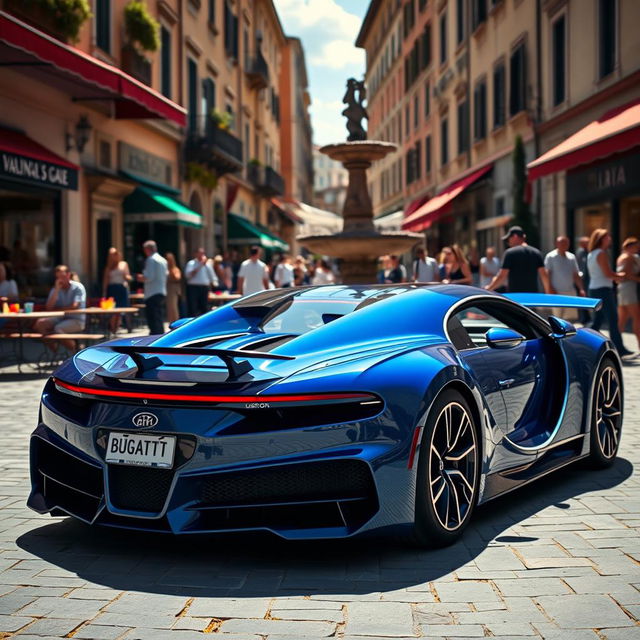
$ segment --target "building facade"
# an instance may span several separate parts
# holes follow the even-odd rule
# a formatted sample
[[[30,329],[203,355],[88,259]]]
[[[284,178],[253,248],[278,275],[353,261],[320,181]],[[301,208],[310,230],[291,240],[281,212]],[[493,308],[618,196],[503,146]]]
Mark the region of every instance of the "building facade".
[[[348,181],[348,172],[340,163],[321,153],[318,146],[313,145],[313,170],[314,184],[313,204],[316,208],[342,215],[342,211],[346,197]]]
[[[640,6],[632,0],[451,0],[436,3],[423,0],[371,1],[356,43],[367,53],[366,79],[369,98],[369,138],[394,142],[400,151],[375,165],[371,173],[374,212],[379,216],[403,207],[406,229],[425,232],[430,251],[456,241],[470,252],[494,245],[502,249],[499,238],[511,221],[513,209],[513,152],[517,137],[522,139],[528,163],[608,110],[640,97],[636,73],[640,64],[640,39],[633,37],[630,26],[639,16]],[[542,248],[550,249],[557,233],[583,234],[601,222],[629,230],[638,205],[632,196],[616,202],[593,193],[585,199],[579,175],[565,187],[566,173],[545,177],[530,190],[530,208],[541,232]],[[629,181],[617,194],[629,196]]]
[[[147,4],[149,30],[141,33],[127,27],[128,0],[90,0],[90,12],[78,19],[79,29],[73,33],[51,13],[18,0],[0,2],[0,176],[0,260],[12,262],[22,295],[40,297],[48,292],[55,263],[66,262],[88,286],[90,295],[100,295],[104,260],[110,245],[122,249],[134,273],[142,268],[141,242],[149,238],[157,239],[161,253],[173,252],[182,265],[199,245],[210,254],[229,249],[246,250],[250,243],[262,244],[268,250],[283,250],[287,245],[277,234],[294,224],[272,204],[272,197],[285,193],[285,182],[281,174],[281,130],[287,126],[281,115],[281,71],[288,42],[271,0],[161,0]],[[299,45],[296,63],[298,74],[305,61]],[[302,154],[293,158],[293,170],[299,172]]]

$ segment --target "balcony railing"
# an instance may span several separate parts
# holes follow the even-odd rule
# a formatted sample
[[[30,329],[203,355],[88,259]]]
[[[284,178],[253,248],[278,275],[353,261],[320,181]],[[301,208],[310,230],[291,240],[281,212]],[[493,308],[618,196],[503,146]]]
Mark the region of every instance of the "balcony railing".
[[[249,180],[259,194],[269,197],[283,194],[285,189],[284,180],[282,176],[270,166],[263,166],[255,164],[250,164],[248,168],[248,176]]]
[[[247,63],[245,71],[248,77],[252,89],[263,89],[269,87],[269,70],[267,62],[260,51],[258,50],[257,55],[247,61]]]
[[[121,64],[122,70],[146,85],[151,87],[152,79],[152,66],[150,61],[131,46],[126,45],[122,48],[121,55]]]
[[[220,175],[239,171],[243,165],[243,145],[241,140],[226,130],[219,128],[211,118],[200,118],[195,129],[189,132],[186,143],[185,152],[187,162],[195,162],[208,166]]]

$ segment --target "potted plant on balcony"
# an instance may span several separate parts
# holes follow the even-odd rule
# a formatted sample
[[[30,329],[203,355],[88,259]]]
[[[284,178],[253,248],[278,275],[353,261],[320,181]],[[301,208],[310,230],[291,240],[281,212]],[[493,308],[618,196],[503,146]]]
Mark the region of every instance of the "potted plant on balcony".
[[[5,0],[4,8],[21,19],[50,35],[65,42],[77,42],[81,27],[92,16],[88,0]]]
[[[216,188],[218,183],[218,177],[215,172],[208,169],[202,165],[196,162],[188,162],[186,165],[186,180],[189,182],[194,182],[207,189],[212,190]]]
[[[139,80],[147,85],[151,85],[151,63],[144,54],[157,51],[160,45],[159,30],[159,24],[149,12],[146,3],[142,0],[132,0],[124,7],[124,23],[126,42],[122,51],[122,64],[124,69]]]
[[[232,121],[232,114],[215,108],[210,111],[210,116],[212,124],[217,128],[225,131],[229,131],[231,127]]]

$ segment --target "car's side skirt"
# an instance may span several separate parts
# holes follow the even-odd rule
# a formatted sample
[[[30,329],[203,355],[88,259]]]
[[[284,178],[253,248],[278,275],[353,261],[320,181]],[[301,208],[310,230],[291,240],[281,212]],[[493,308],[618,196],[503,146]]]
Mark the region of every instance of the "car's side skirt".
[[[510,470],[508,474],[503,472],[490,474],[485,479],[485,490],[481,503],[483,504],[539,479],[579,460],[584,458],[589,454],[575,453],[571,455],[565,455],[552,462],[548,461],[546,465],[539,462],[516,469]],[[578,445],[584,434],[580,436],[563,442],[570,444],[573,440]]]

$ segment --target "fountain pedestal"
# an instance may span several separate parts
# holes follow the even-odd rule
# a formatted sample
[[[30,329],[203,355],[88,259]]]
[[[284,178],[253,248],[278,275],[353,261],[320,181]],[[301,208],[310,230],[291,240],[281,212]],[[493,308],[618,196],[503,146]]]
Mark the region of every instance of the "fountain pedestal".
[[[409,232],[383,233],[376,231],[373,221],[373,208],[368,190],[366,172],[374,161],[381,159],[398,148],[394,144],[377,141],[355,141],[326,145],[319,150],[334,160],[341,162],[348,172],[349,176],[347,192],[343,210],[343,231],[333,235],[298,237],[299,242],[312,252],[342,259],[341,270],[343,282],[347,284],[371,284],[376,282],[376,260],[380,255],[404,253],[423,240],[423,235]]]

